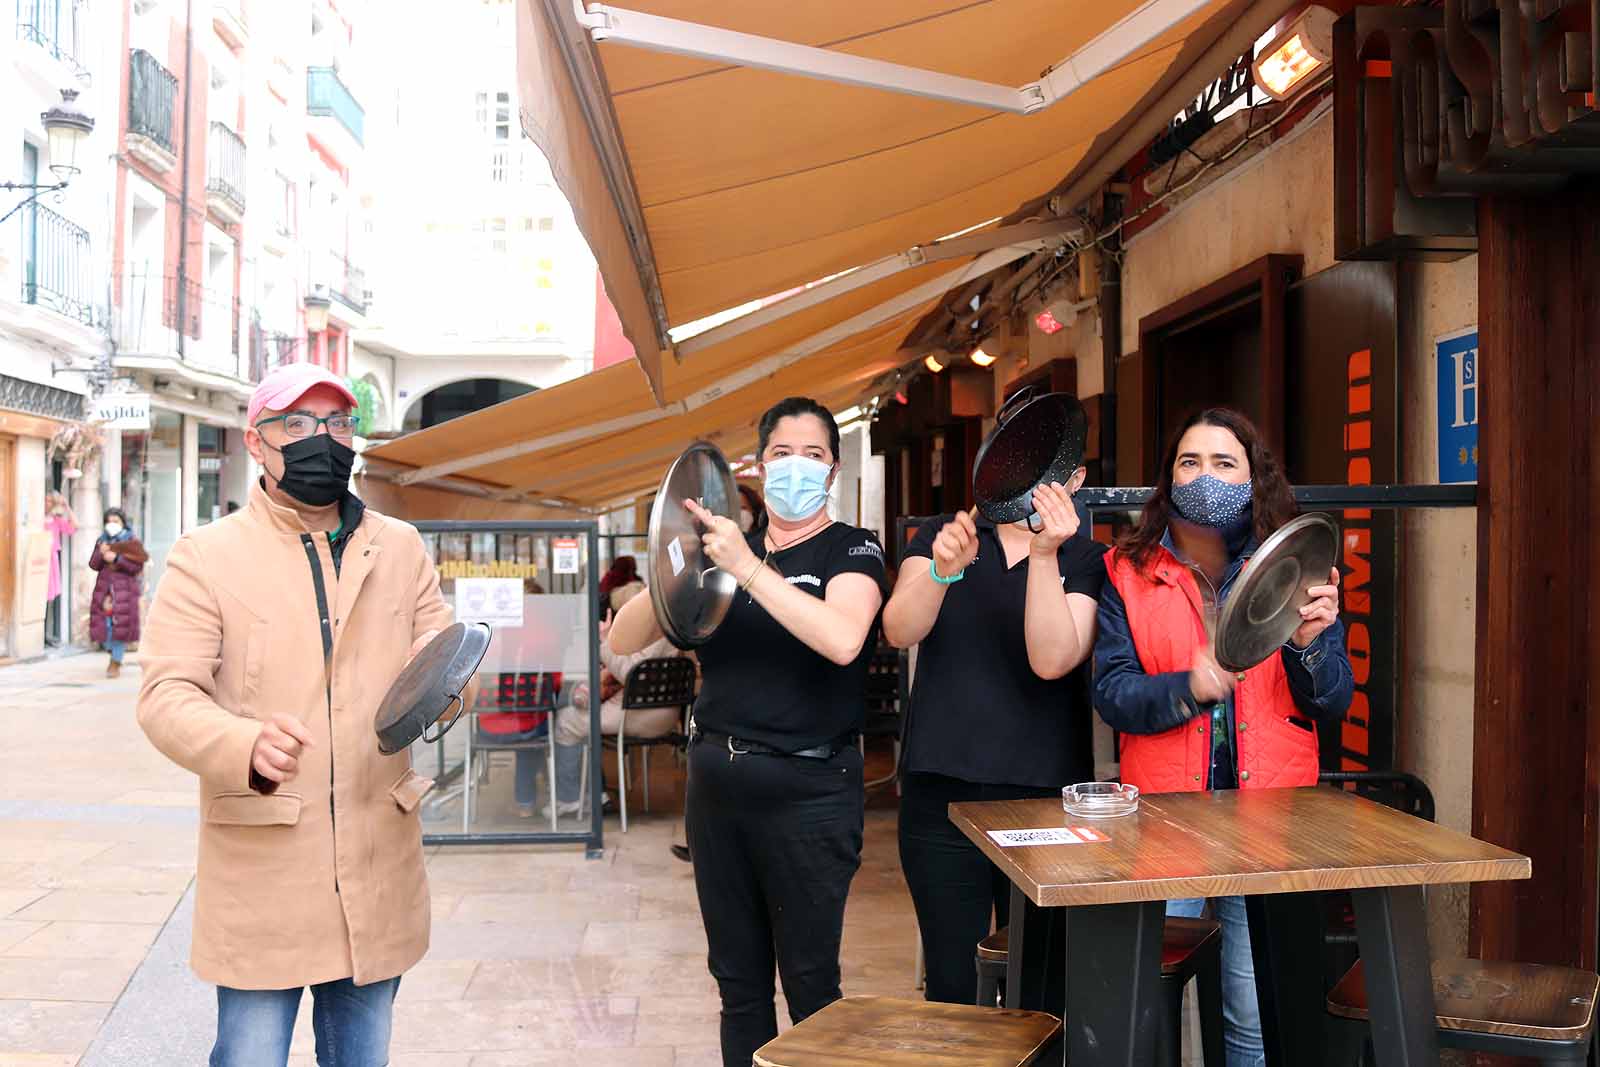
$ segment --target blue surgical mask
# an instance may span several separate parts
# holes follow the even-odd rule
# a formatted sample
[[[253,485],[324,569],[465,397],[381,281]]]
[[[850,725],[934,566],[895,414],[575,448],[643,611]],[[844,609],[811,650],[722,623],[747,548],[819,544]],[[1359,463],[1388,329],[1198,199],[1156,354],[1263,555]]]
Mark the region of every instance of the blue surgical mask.
[[[778,516],[786,521],[798,521],[811,517],[826,505],[828,494],[827,481],[832,468],[821,461],[798,455],[790,455],[765,463],[764,494],[768,507]]]
[[[1252,481],[1236,484],[1228,483],[1208,474],[1184,484],[1173,484],[1171,491],[1172,501],[1179,513],[1187,520],[1198,525],[1220,528],[1229,527],[1241,517],[1252,502]]]

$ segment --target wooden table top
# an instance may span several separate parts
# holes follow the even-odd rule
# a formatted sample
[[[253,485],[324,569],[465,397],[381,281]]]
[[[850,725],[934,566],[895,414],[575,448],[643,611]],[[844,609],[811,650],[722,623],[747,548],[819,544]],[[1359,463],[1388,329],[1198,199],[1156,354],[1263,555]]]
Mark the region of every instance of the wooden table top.
[[[1139,810],[1130,816],[1092,821],[1065,814],[1057,798],[951,804],[950,819],[1038,905],[1049,907],[1203,897],[1524,879],[1532,876],[1530,859],[1329,786],[1304,788],[1160,794],[1141,797]],[[1001,847],[988,836],[988,831],[1086,826],[1110,838],[1104,842]]]

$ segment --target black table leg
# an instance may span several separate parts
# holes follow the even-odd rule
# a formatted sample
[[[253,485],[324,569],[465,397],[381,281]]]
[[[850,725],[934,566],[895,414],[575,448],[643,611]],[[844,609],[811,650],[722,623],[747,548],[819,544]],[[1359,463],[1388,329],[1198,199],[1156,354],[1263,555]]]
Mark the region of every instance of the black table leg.
[[[1415,885],[1352,891],[1359,944],[1364,966],[1373,1044],[1379,1067],[1430,1067],[1438,1062],[1434,995],[1422,888]]]
[[[1068,972],[1065,1019],[1067,1064],[1112,1067],[1147,1067],[1155,1056],[1162,1006],[1159,988],[1165,917],[1165,900],[1138,903],[1082,906],[1064,909]]]
[[[1006,984],[1004,996],[1004,1006],[1009,1009],[1020,1008],[1023,984],[1022,969],[1028,931],[1027,914],[1031,902],[1019,886],[1013,881],[1010,888],[1010,897],[1008,927],[1008,950]]]
[[[1323,958],[1324,905],[1322,893],[1300,893],[1247,896],[1246,904],[1263,1041],[1268,1067],[1297,1067],[1324,1062],[1326,1021]]]

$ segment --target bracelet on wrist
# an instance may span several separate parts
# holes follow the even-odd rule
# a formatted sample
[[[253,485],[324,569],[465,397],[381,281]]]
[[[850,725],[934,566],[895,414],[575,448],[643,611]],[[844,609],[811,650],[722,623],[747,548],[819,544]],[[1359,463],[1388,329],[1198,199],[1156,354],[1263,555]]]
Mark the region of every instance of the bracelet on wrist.
[[[748,592],[751,587],[765,565],[764,561],[758,561],[756,567],[752,569],[750,575],[740,584],[740,591]]]
[[[961,580],[964,576],[964,568],[953,575],[948,577],[941,576],[937,572],[935,562],[930,559],[929,574],[933,581],[942,585],[950,585]]]

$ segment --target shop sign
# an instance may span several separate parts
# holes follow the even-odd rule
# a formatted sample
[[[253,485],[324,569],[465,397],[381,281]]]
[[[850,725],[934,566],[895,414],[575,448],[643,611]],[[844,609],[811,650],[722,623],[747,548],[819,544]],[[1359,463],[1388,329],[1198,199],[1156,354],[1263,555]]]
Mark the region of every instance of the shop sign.
[[[147,394],[107,394],[94,399],[90,415],[90,421],[102,424],[104,429],[123,430],[149,430],[151,425],[151,397]]]
[[[556,538],[551,541],[552,557],[552,572],[557,575],[577,575],[580,571],[580,562],[579,541],[575,538]]]
[[[1286,424],[1287,473],[1294,484],[1385,485],[1399,480],[1397,336],[1394,265],[1380,262],[1348,262],[1310,276],[1290,291],[1286,313],[1288,322],[1286,410],[1296,413]],[[1342,719],[1319,727],[1322,767],[1328,770],[1385,770],[1395,766],[1399,703],[1399,548],[1396,510],[1380,508],[1347,508],[1336,516],[1342,531],[1341,613],[1354,683],[1352,702]]]
[[[1477,326],[1435,338],[1434,344],[1438,386],[1439,483],[1475,483],[1478,478],[1478,429],[1479,417],[1477,365],[1479,344]]]
[[[508,561],[499,561],[488,563],[475,563],[463,561],[446,561],[437,564],[437,571],[441,580],[483,577],[517,578],[519,579],[537,577],[537,564],[527,563]]]
[[[460,578],[455,583],[455,618],[462,622],[480,622],[499,627],[521,627],[524,622],[523,580],[516,578]]]

